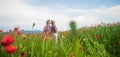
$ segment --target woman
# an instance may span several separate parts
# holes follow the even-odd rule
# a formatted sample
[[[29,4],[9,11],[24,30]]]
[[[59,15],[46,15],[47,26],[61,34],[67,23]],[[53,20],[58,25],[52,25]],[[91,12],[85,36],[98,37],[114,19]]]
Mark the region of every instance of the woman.
[[[57,28],[55,24],[55,21],[52,20],[51,23],[52,27],[51,28],[51,33],[55,38],[57,43],[58,41],[58,39]]]
[[[50,20],[47,20],[46,22],[46,26],[44,26],[43,31],[43,38],[41,39],[46,40],[48,39],[48,38],[51,34],[51,28],[50,24],[51,24]]]

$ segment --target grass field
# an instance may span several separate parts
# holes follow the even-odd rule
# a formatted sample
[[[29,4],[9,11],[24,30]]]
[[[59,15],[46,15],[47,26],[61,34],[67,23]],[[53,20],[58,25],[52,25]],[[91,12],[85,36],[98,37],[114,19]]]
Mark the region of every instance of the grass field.
[[[15,41],[10,45],[13,45],[17,47],[17,49],[14,53],[10,54],[9,54],[4,51],[4,47],[0,44],[0,57],[120,57],[120,24],[104,24],[96,26],[88,27],[81,28],[76,30],[76,26],[75,26],[74,22],[70,24],[71,26],[71,30],[69,31],[64,32],[60,32],[58,33],[59,35],[58,43],[55,42],[54,37],[49,37],[49,39],[45,40],[42,39],[42,35],[40,34],[25,34],[9,33],[0,33],[0,42],[5,34],[11,35],[14,39]]]

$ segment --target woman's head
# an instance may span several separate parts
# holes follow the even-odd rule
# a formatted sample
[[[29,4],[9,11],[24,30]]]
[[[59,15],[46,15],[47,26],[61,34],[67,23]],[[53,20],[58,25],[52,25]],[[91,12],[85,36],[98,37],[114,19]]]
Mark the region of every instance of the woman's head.
[[[55,21],[52,20],[51,23],[53,26],[55,23]]]
[[[47,25],[51,24],[50,20],[47,20],[46,22],[46,26]]]

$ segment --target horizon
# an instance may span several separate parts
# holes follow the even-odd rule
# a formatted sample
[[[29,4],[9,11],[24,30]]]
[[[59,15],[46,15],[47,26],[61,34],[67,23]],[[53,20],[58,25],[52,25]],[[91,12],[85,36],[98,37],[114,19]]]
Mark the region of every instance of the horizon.
[[[68,0],[57,0],[59,1],[53,0],[33,0],[35,1],[31,0],[0,0],[0,30],[7,31],[10,29],[13,29],[15,27],[19,27],[21,29],[27,29],[31,30],[33,22],[34,23],[36,24],[34,28],[36,30],[40,30],[41,32],[44,26],[45,26],[46,20],[51,19],[56,21],[56,25],[58,29],[58,31],[63,31],[71,29],[69,28],[69,24],[71,20],[75,21],[77,23],[77,27],[80,28],[84,26],[90,26],[92,24],[101,24],[102,22],[105,23],[109,23],[120,22],[120,0]]]

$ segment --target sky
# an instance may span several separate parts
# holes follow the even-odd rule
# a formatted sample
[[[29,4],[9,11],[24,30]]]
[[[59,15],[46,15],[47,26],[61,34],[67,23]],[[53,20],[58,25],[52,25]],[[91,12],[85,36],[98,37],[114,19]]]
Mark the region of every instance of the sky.
[[[101,22],[106,23],[120,22],[120,0],[0,0],[0,30],[8,31],[9,29],[13,29],[14,27],[18,27],[18,25],[20,29],[31,30],[33,22],[34,23],[36,24],[34,28],[34,30],[40,30],[42,31],[44,26],[46,25],[46,20],[51,19],[56,21],[56,25],[58,29],[58,31],[63,31],[68,30],[70,29],[69,25],[70,21],[75,21],[77,24],[77,28],[83,27],[86,26],[90,26],[92,24],[100,24]]]

